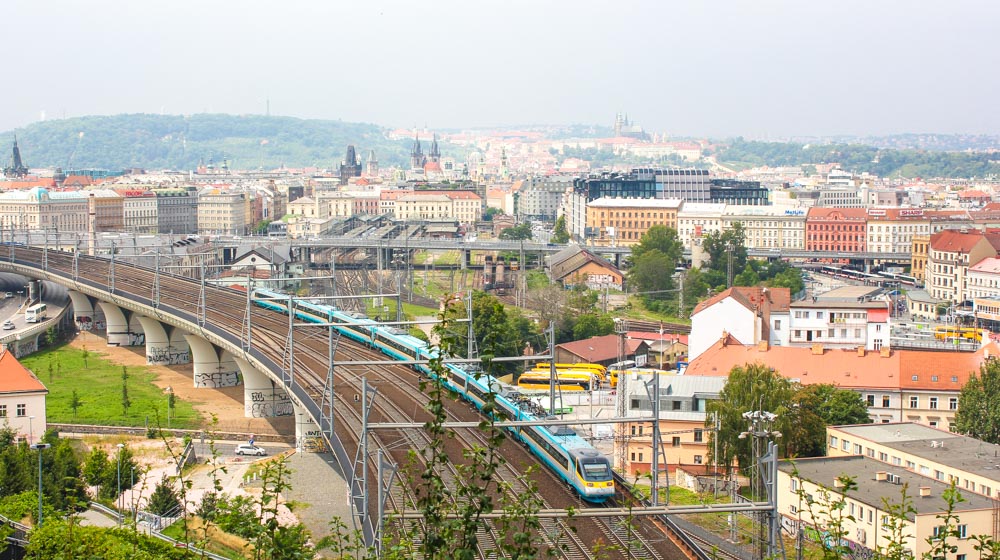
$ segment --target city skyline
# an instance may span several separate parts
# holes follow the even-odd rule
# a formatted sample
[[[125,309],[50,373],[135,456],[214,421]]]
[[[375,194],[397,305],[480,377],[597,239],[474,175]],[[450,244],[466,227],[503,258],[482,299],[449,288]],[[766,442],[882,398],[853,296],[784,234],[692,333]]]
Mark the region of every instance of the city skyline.
[[[270,114],[371,123],[390,128],[476,128],[525,124],[612,124],[616,112],[625,112],[648,131],[683,136],[782,138],[799,136],[876,135],[910,132],[1000,134],[1000,118],[989,110],[998,79],[989,73],[1000,57],[996,30],[1000,6],[970,0],[948,3],[887,1],[873,5],[857,1],[822,6],[785,1],[696,3],[548,3],[514,2],[470,5],[449,0],[425,4],[384,1],[354,5],[305,2],[275,8],[267,2],[204,4],[182,1],[125,10],[123,2],[107,0],[83,5],[61,0],[42,4],[17,0],[9,6],[8,44],[15,46],[18,76],[8,80],[7,101],[0,109],[0,130],[10,130],[44,119],[115,113],[193,113]]]

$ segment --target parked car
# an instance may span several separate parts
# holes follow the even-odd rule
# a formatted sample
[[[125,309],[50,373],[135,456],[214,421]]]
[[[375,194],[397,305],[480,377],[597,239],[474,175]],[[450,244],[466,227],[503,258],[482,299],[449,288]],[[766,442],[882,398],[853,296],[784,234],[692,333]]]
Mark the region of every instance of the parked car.
[[[16,328],[14,323],[12,321],[8,320],[3,323],[2,328],[4,330],[13,330]]]
[[[4,293],[4,298],[7,299],[13,298],[14,296],[13,292],[8,291]]]
[[[235,455],[251,455],[262,456],[266,455],[265,449],[251,444],[239,444],[235,450]]]

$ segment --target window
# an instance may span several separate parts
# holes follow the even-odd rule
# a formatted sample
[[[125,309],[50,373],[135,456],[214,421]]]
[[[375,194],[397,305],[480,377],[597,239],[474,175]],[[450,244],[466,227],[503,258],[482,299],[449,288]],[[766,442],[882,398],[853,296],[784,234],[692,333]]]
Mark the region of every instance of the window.
[[[3,404],[4,405],[0,405],[0,418],[6,418],[7,416],[7,405]]]
[[[833,448],[837,448],[838,446],[839,441],[837,437],[835,436],[830,436],[830,440],[829,445]]]
[[[959,539],[964,539],[968,538],[967,531],[967,524],[959,524],[956,529],[957,529],[957,534]]]
[[[916,396],[911,396],[909,400],[910,400],[910,408],[918,408],[919,404],[919,398]]]
[[[888,395],[883,395],[882,398],[882,407],[885,408],[889,408],[890,406],[890,396]]]
[[[824,312],[822,311],[817,311],[816,314],[816,318],[819,319],[823,319],[824,317]]]
[[[790,486],[792,492],[797,492],[799,488],[799,483],[797,479],[792,478],[790,481],[791,482]]]
[[[958,401],[958,397],[950,397],[949,400],[949,410],[957,410]]]
[[[703,440],[703,430],[699,429],[695,429],[694,432],[694,442],[702,442]]]
[[[875,406],[875,395],[868,395],[866,396],[867,404],[870,408]]]
[[[936,397],[930,397],[929,400],[929,408],[932,409],[937,409],[938,407],[938,398]]]
[[[680,447],[681,445],[681,438],[677,436],[673,436],[675,437],[672,437],[672,447]]]
[[[912,376],[911,377],[911,381],[917,381],[919,380],[919,376],[918,375],[914,375]]]
[[[22,417],[26,416],[26,404],[17,404],[16,407],[16,416],[18,417]]]
[[[774,330],[779,331],[781,330],[781,321],[779,320],[775,320],[774,323]]]
[[[861,455],[863,451],[861,445],[859,444],[854,444],[853,451],[854,455]]]
[[[888,457],[887,453],[883,452],[879,452],[878,455],[878,460],[883,462],[887,462],[888,461]]]
[[[682,401],[678,401],[674,400],[676,401],[672,401],[672,410],[676,411],[681,410],[682,406]]]
[[[701,455],[695,455],[694,458],[694,464],[699,465],[703,463],[703,456]]]
[[[850,442],[847,440],[843,440],[842,443],[842,450],[846,452],[847,451],[849,450],[850,446]]]
[[[631,461],[636,461],[636,454],[637,453],[633,452],[631,454]]]

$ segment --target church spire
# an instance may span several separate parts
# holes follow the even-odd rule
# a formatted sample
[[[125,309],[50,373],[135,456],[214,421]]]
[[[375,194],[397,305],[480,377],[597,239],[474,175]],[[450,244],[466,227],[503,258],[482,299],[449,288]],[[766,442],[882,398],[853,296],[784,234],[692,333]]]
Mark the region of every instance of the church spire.
[[[10,166],[3,170],[5,175],[9,177],[25,177],[28,173],[28,169],[23,163],[15,134],[13,144],[11,162]]]

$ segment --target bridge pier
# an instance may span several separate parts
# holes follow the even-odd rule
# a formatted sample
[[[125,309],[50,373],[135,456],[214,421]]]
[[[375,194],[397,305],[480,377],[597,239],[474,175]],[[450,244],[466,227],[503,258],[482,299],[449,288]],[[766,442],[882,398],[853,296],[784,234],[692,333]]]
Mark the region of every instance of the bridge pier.
[[[190,349],[181,329],[164,324],[153,318],[144,316],[137,316],[145,334],[146,358],[148,365],[170,365],[185,364],[190,362]]]
[[[237,356],[235,360],[243,376],[244,382],[244,394],[245,416],[249,418],[267,418],[287,416],[291,416],[295,413],[292,400],[284,389],[278,385],[262,372],[253,367],[250,363]]]
[[[39,345],[39,338],[43,333],[26,336],[22,338],[17,338],[9,343],[4,344],[5,350],[11,352],[14,357],[19,359],[38,351]]]
[[[471,254],[470,250],[464,249],[460,251],[460,256],[461,270],[467,270],[470,264]]]
[[[96,329],[98,322],[98,317],[95,310],[94,301],[90,296],[74,290],[67,290],[72,304],[73,314],[73,318],[76,328],[81,331],[91,331]]]
[[[124,310],[113,303],[101,301],[97,304],[105,316],[107,328],[107,345],[112,346],[139,346],[145,344],[145,334],[137,316],[128,310]]]
[[[325,444],[320,428],[313,420],[310,416],[307,410],[297,405],[294,405],[294,410],[296,422],[296,447],[297,451],[318,452],[325,451]]]
[[[191,352],[193,371],[193,386],[199,388],[217,388],[237,386],[241,383],[239,368],[232,354],[214,345],[198,335],[183,333]]]

